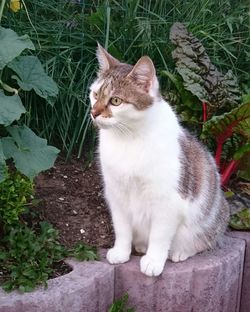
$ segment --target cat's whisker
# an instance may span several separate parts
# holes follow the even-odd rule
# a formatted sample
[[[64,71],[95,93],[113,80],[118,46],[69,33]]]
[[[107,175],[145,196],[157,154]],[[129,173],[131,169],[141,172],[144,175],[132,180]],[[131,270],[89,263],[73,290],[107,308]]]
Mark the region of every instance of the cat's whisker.
[[[114,124],[113,126],[112,124],[112,129],[115,133],[116,134],[118,135],[125,134],[125,133],[122,127],[118,124]]]
[[[120,130],[116,125],[112,125],[112,129],[115,133],[115,134],[119,135],[120,134]]]
[[[127,125],[122,122],[119,122],[118,124],[120,128],[121,131],[125,134],[126,134],[127,137],[131,137],[132,136],[132,132],[131,131],[127,126]]]
[[[129,136],[128,135],[126,131],[120,124],[116,124],[116,129],[117,129],[119,134],[121,134],[125,136]]]
[[[126,127],[125,127],[122,125],[118,125],[119,129],[122,133],[124,136],[129,137],[130,137],[130,135],[129,131],[127,131]]]

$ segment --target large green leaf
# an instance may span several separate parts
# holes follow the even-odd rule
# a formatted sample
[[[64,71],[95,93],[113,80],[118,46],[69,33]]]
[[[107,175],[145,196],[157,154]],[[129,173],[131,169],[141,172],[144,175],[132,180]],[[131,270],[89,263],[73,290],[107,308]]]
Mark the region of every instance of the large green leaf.
[[[33,89],[38,95],[44,98],[52,105],[58,93],[58,89],[57,85],[53,80],[53,79],[48,76],[44,70],[41,63],[37,57],[33,56],[21,56],[11,62],[8,66],[10,68],[17,73],[18,76],[13,76],[13,78],[17,80],[17,82],[21,89],[26,90],[24,91],[29,91]]]
[[[13,158],[17,169],[30,178],[35,177],[38,173],[51,167],[52,167],[59,151],[58,149],[52,146],[47,146],[47,140],[43,139],[39,137],[31,130],[25,126],[14,126],[6,128],[11,136],[9,137],[2,138],[3,147],[3,151],[6,159]]]
[[[15,58],[20,55],[23,50],[28,49],[35,50],[35,48],[33,44],[27,35],[22,36],[18,36],[13,30],[4,28],[0,26],[0,70],[4,68],[7,64]]]
[[[231,111],[222,115],[213,117],[203,125],[202,138],[206,138],[208,136],[212,134],[216,137],[223,136],[226,138],[231,136],[233,133],[237,133],[249,139],[250,137],[250,102],[244,103],[237,107]]]
[[[230,70],[224,75],[220,72],[217,69],[211,62],[201,42],[190,33],[189,33],[184,25],[180,23],[174,23],[170,31],[170,37],[171,41],[177,48],[171,53],[176,62],[176,69],[183,79],[185,88],[191,92],[201,100],[209,104],[209,111],[212,112],[218,107],[222,107],[227,110],[227,111],[239,104],[240,96],[240,92],[238,84],[234,76]]]
[[[7,171],[7,169],[5,161],[5,157],[3,151],[2,143],[0,139],[0,182],[1,182],[5,179]]]
[[[2,90],[0,90],[0,124],[7,126],[11,124],[14,120],[18,120],[20,118],[21,114],[25,113],[26,111],[23,105],[19,96],[20,95],[6,96]]]

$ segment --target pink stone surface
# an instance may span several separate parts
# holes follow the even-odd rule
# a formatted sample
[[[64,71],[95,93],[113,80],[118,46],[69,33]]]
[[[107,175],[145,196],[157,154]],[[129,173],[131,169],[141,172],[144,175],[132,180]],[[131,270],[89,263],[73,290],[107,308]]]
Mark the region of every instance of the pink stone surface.
[[[246,244],[245,258],[243,274],[242,288],[241,293],[241,299],[240,312],[249,312],[250,310],[250,232],[245,232],[235,231],[230,233],[230,237],[240,238],[244,240],[245,240]]]
[[[50,280],[49,280],[47,289],[42,288],[42,287],[31,293],[26,293],[22,294],[15,292],[8,294],[2,290],[0,290],[0,312],[100,312],[107,311],[109,305],[113,302],[114,286],[114,269],[112,266],[99,262],[77,262],[69,259],[68,263],[74,268],[73,271],[66,275]]]
[[[153,278],[147,277],[140,272],[139,267],[140,257],[133,257],[128,263],[114,266],[107,264],[105,259],[101,262],[77,262],[69,259],[69,264],[73,267],[73,271],[68,274],[49,281],[47,289],[40,288],[31,293],[22,294],[15,292],[8,294],[0,289],[0,312],[107,312],[108,308],[115,298],[122,297],[126,291],[129,295],[129,305],[135,308],[136,312],[237,312],[249,312],[249,285],[250,281],[249,262],[244,274],[246,292],[241,293],[245,303],[240,305],[243,310],[239,310],[245,247],[245,239],[238,238],[225,237],[221,247],[211,251],[203,253],[181,263],[173,263],[168,260],[162,276]],[[100,253],[103,258],[107,251],[101,250]]]
[[[139,270],[139,257],[132,257],[131,261],[125,264],[116,266],[115,279],[115,297],[119,299],[126,291],[129,295],[129,305],[135,308],[136,312],[223,312],[235,312],[239,311],[239,303],[245,247],[245,243],[243,240],[225,237],[221,247],[215,250],[203,253],[191,258],[184,262],[178,263],[167,262],[163,274],[159,277],[153,278],[144,276]]]

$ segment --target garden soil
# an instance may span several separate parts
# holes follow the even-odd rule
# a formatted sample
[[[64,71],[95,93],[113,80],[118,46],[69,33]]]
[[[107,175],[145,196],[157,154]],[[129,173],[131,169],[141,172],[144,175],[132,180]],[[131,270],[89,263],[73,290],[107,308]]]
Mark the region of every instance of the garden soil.
[[[64,160],[59,158],[52,169],[39,175],[36,181],[36,198],[42,200],[36,208],[40,214],[40,218],[49,222],[59,231],[60,242],[68,247],[73,247],[77,242],[81,242],[91,246],[107,248],[113,245],[114,237],[110,214],[103,196],[102,178],[97,163],[94,162],[86,167],[83,160],[74,158],[66,164]],[[243,183],[235,179],[232,184],[234,191],[236,191],[235,196],[228,198],[232,214],[246,207],[250,208],[250,183]]]
[[[52,169],[41,174],[36,179],[36,198],[41,201],[36,208],[40,214],[40,217],[52,224],[55,228],[59,230],[59,238],[61,243],[68,247],[73,247],[77,242],[81,242],[91,246],[109,248],[113,243],[113,232],[110,215],[106,204],[103,197],[103,190],[100,172],[96,162],[84,167],[84,161],[74,158],[66,163],[63,159],[57,161]]]

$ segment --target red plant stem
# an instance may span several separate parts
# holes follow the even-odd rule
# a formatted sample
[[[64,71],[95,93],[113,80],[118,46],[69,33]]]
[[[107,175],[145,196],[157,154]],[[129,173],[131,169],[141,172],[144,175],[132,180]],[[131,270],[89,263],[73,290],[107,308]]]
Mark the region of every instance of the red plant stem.
[[[232,122],[226,129],[223,133],[217,136],[216,141],[217,144],[216,155],[215,157],[217,166],[220,167],[220,162],[223,145],[226,140],[230,137],[231,137],[233,133],[233,129],[235,125],[237,125],[238,122]]]
[[[218,139],[217,142],[217,147],[215,157],[216,164],[218,168],[220,167],[220,163],[222,151],[224,140],[222,140]]]
[[[203,122],[206,122],[207,120],[207,103],[206,102],[202,102],[202,106],[203,118]]]
[[[227,167],[225,169],[221,176],[221,182],[222,186],[226,186],[231,176],[236,170],[237,166],[238,166],[239,162],[238,160],[231,160]]]

